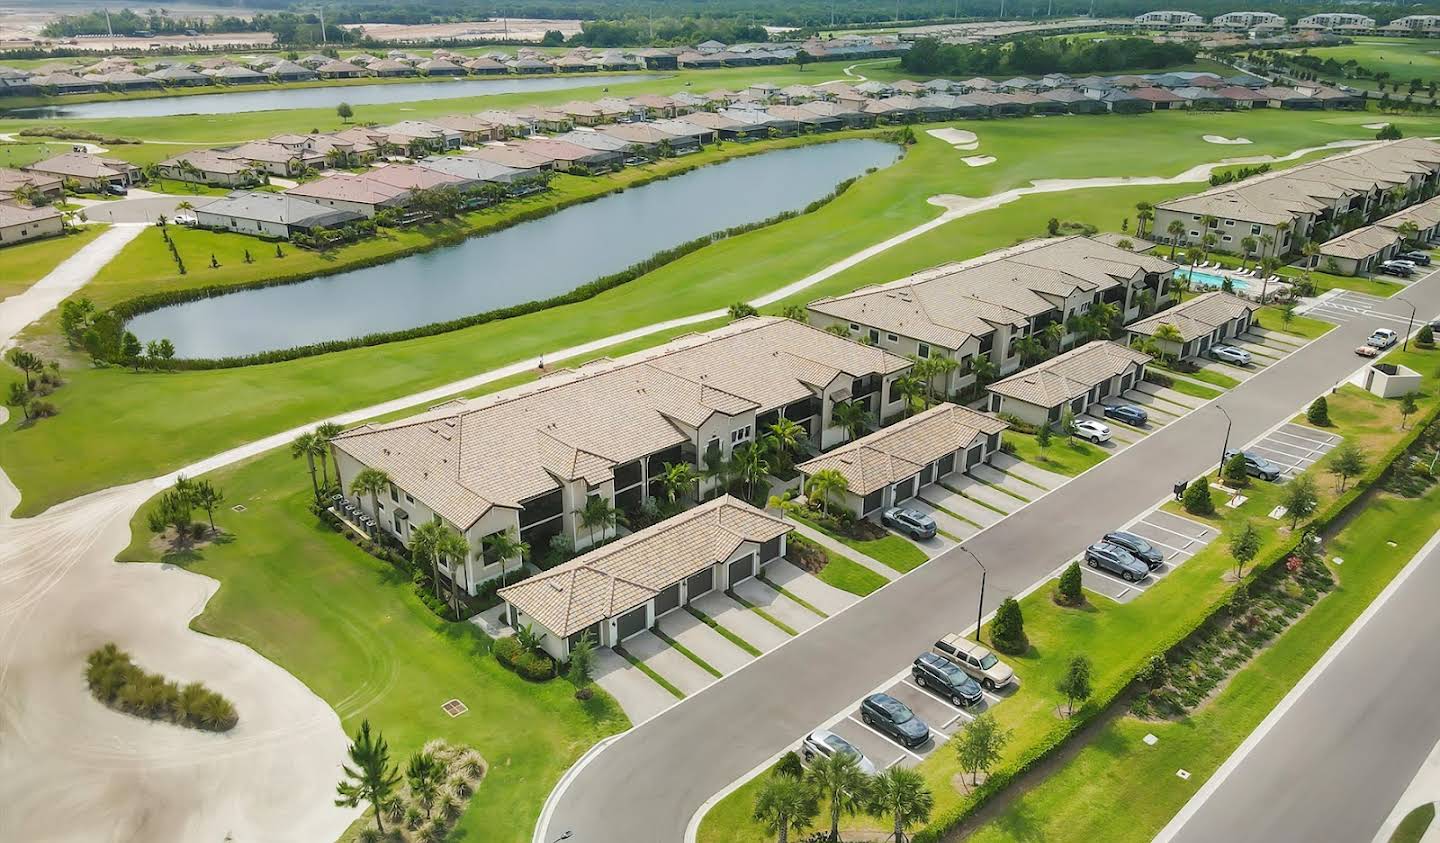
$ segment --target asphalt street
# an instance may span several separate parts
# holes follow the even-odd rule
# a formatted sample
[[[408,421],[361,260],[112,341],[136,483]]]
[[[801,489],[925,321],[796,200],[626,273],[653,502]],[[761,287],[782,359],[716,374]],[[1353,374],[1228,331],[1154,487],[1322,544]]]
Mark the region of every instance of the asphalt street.
[[[1433,610],[1434,595],[1440,594],[1440,545],[1427,551],[1408,579],[1337,654],[1206,800],[1186,807],[1194,813],[1176,830],[1169,828],[1156,840],[1168,843],[1211,843],[1240,840],[1293,841],[1370,841],[1440,738],[1435,701],[1440,698],[1440,660],[1435,659],[1433,642],[1440,638],[1440,614]]]
[[[563,785],[534,839],[549,843],[570,830],[574,843],[623,843],[683,840],[688,822],[706,800],[798,740],[809,729],[876,687],[942,634],[966,628],[973,621],[980,578],[978,567],[965,554],[953,549],[629,732],[597,753]],[[989,567],[986,608],[1044,578],[1105,530],[1121,525],[1169,494],[1175,481],[1192,478],[1217,463],[1226,431],[1225,415],[1207,406],[1172,423],[964,543]],[[1320,339],[1251,378],[1218,401],[1233,420],[1230,444],[1249,442],[1346,377],[1364,362],[1353,353],[1375,327],[1396,327],[1394,321],[1357,319],[1340,325]],[[1414,302],[1422,319],[1440,313],[1440,274],[1435,272],[1375,308],[1405,318]]]

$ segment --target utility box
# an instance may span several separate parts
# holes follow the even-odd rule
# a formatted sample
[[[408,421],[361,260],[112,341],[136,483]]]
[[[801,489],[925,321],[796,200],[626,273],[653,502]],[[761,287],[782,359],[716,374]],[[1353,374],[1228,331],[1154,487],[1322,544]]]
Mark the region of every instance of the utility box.
[[[1385,363],[1375,363],[1365,371],[1365,389],[1382,398],[1396,398],[1412,392],[1418,391],[1421,385],[1421,375],[1408,367]]]

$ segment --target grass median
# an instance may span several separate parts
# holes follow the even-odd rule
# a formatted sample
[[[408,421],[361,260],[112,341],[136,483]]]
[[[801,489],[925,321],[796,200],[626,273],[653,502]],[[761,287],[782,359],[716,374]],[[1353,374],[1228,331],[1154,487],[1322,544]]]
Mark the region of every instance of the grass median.
[[[79,227],[64,235],[27,242],[5,247],[0,253],[4,269],[0,273],[0,300],[22,293],[100,235],[108,226],[94,225]]]

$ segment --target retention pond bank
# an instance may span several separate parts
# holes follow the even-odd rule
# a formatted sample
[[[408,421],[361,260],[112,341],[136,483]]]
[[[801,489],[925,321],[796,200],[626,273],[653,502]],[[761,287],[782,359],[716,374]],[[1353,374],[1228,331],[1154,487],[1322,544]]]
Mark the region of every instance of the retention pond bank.
[[[739,158],[609,196],[491,234],[380,265],[278,286],[241,290],[161,308],[135,317],[127,326],[143,341],[168,337],[186,358],[227,358],[422,326],[556,296],[641,262],[656,253],[729,228],[763,221],[780,213],[799,210],[833,190],[841,182],[894,162],[900,153],[896,145],[876,140],[843,140]]]

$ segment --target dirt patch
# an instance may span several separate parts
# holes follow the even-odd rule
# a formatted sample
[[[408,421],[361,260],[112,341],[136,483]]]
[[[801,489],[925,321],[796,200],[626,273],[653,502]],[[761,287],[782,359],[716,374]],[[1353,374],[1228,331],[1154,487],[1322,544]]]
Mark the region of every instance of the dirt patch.
[[[966,145],[971,149],[975,148],[979,137],[973,132],[951,128],[928,129],[926,133],[940,140],[953,145]]]
[[[981,167],[994,163],[997,159],[992,156],[969,156],[962,159],[969,167]]]
[[[1247,138],[1242,137],[1232,138],[1228,138],[1224,136],[1214,135],[1204,135],[1203,140],[1208,143],[1223,145],[1245,145],[1253,143]]]

